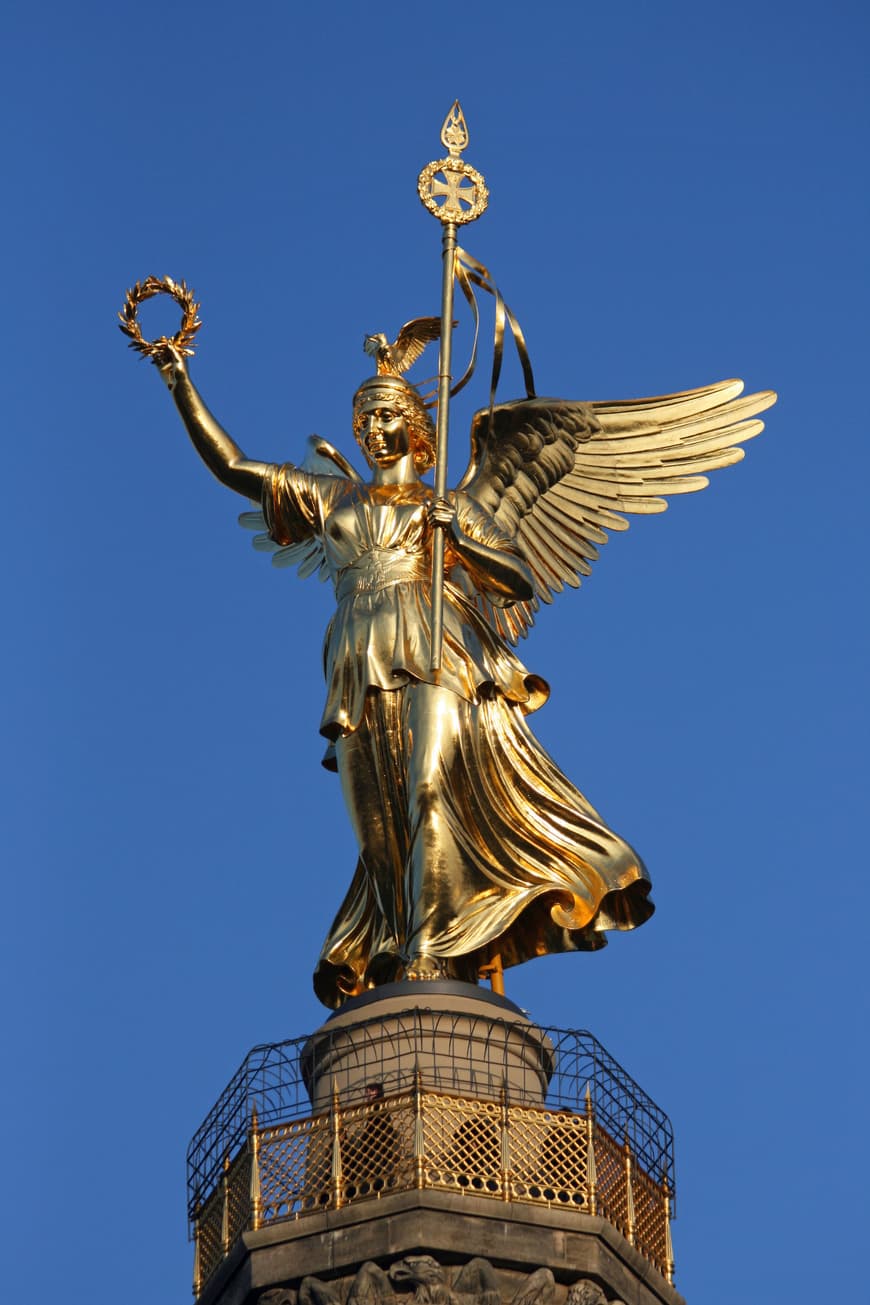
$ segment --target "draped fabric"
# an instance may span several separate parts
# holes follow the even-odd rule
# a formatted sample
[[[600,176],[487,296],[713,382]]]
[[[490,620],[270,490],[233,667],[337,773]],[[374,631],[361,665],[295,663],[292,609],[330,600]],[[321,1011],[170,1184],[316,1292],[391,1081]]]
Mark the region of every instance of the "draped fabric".
[[[608,827],[537,742],[524,719],[549,695],[546,683],[527,670],[481,615],[467,576],[449,549],[446,561],[443,667],[437,674],[429,670],[431,536],[424,505],[432,493],[420,483],[396,487],[365,486],[331,476],[312,476],[288,466],[271,470],[264,495],[264,508],[272,537],[285,545],[318,534],[336,590],[337,608],[323,648],[328,693],[320,730],[330,740],[360,854],[353,880],[324,945],[315,976],[315,989],[326,1005],[336,1006],[352,991],[397,977],[410,960],[422,958],[437,972],[474,980],[481,965],[498,953],[504,967],[555,951],[595,949],[605,944],[604,930],[635,928],[652,914],[647,875],[635,851]],[[469,498],[454,497],[460,529],[489,548],[511,553],[513,545]]]

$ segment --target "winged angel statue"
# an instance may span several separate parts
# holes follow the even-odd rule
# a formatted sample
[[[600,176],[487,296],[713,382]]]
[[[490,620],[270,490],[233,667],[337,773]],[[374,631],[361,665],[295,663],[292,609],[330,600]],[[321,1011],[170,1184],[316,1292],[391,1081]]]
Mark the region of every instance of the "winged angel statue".
[[[263,507],[242,522],[265,531],[254,544],[275,551],[274,560],[332,581],[337,605],[325,636],[326,701],[320,729],[329,743],[324,764],[337,771],[360,851],[355,873],[323,947],[314,977],[316,993],[331,1008],[370,986],[398,979],[450,977],[474,982],[486,966],[512,966],[537,955],[603,947],[607,930],[636,928],[652,915],[647,870],[634,849],[608,826],[533,737],[526,718],[548,699],[549,685],[521,662],[513,648],[528,631],[538,605],[589,574],[610,531],[628,528],[624,513],[661,513],[669,496],[706,487],[705,473],[742,459],[741,443],[762,431],[757,415],[776,400],[770,392],[743,397],[739,380],[652,399],[589,403],[534,397],[481,410],[472,420],[470,464],[457,489],[439,501],[421,478],[434,461],[435,432],[419,391],[389,365],[389,349],[376,350],[379,373],[362,382],[353,399],[353,428],[371,472],[366,480],[327,442],[312,436],[304,463],[277,466],[249,459],[214,419],[191,382],[183,353],[170,347],[156,360],[196,449],[218,480]],[[446,532],[442,669],[429,670],[432,539],[438,528]]]

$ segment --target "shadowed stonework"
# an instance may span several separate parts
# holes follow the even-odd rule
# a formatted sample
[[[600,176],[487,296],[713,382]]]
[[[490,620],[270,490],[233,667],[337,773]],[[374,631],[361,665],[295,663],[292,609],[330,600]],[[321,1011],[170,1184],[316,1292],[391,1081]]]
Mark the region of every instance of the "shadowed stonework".
[[[417,1192],[384,1197],[375,1202],[242,1234],[201,1295],[202,1305],[360,1305],[364,1301],[381,1305],[435,1305],[585,1305],[621,1301],[628,1305],[678,1305],[683,1299],[665,1279],[606,1219],[571,1211],[502,1205],[472,1196]],[[469,1287],[470,1262],[477,1268],[481,1258],[489,1267]],[[368,1265],[374,1265],[390,1278],[389,1292],[378,1274],[376,1291]]]

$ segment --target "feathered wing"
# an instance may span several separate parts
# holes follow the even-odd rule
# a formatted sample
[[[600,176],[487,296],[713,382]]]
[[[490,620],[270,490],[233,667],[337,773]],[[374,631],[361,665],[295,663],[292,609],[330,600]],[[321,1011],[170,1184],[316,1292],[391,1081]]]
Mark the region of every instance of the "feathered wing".
[[[404,374],[423,353],[428,343],[440,337],[441,323],[439,317],[420,317],[403,325],[392,348],[398,372]]]
[[[549,602],[566,584],[576,589],[597,558],[610,530],[626,530],[630,524],[621,513],[660,513],[668,507],[666,496],[700,490],[708,485],[707,472],[739,461],[745,456],[739,444],[759,434],[764,424],[755,416],[773,404],[777,396],[769,391],[742,397],[743,383],[734,379],[692,391],[637,400],[585,403],[535,397],[495,407],[477,412],[471,425],[471,462],[459,487],[479,502],[506,534],[514,538],[533,575],[537,596],[530,602],[499,610],[480,600],[489,621],[513,643],[531,627],[539,601]]]
[[[316,573],[321,581],[326,581],[328,574],[322,541],[316,536],[295,544],[281,546],[267,533],[265,517],[261,509],[240,513],[239,523],[243,528],[258,532],[252,542],[256,551],[272,553],[272,565],[281,568],[296,566],[299,578],[305,578]],[[301,465],[301,470],[318,475],[339,476],[359,483],[362,479],[347,459],[327,441],[318,436],[308,437],[306,456]]]

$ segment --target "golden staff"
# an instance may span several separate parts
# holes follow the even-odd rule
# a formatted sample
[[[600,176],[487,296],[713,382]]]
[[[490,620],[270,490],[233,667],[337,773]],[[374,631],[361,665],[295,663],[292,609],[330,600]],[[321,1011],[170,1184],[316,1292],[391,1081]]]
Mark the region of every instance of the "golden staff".
[[[456,237],[457,226],[473,221],[485,211],[488,201],[488,192],[481,174],[459,157],[468,144],[468,131],[460,105],[456,99],[444,121],[440,138],[448,153],[448,157],[428,164],[418,177],[418,193],[424,205],[442,223],[442,287],[436,437],[435,493],[437,499],[445,499],[447,491],[447,457],[453,315],[453,299],[457,242]],[[444,527],[438,527],[433,539],[430,669],[440,670],[443,636],[443,577],[445,544]]]

